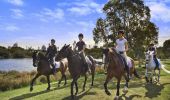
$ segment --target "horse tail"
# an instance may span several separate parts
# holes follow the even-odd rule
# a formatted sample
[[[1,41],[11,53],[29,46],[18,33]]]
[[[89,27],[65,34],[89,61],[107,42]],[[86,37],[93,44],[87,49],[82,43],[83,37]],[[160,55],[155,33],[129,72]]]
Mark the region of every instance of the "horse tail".
[[[169,72],[166,68],[165,70],[165,65],[161,65],[161,67],[163,70],[164,71],[169,74],[170,74],[170,70]]]
[[[140,79],[141,78],[138,73],[135,67],[135,64],[133,59],[129,57],[131,60],[132,64],[134,68],[134,69],[133,73],[135,77]]]
[[[134,76],[140,79],[141,78],[138,73],[136,69],[134,67],[134,73],[133,71]]]
[[[92,63],[92,64],[96,63],[95,59],[91,56],[89,55],[87,56]]]

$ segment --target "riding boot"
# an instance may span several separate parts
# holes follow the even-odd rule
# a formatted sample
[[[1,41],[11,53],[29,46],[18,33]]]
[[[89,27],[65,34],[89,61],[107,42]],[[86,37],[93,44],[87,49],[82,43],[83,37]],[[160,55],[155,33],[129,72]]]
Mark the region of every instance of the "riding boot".
[[[129,65],[125,64],[125,68],[127,72],[127,77],[129,81],[131,79],[130,75],[130,71],[128,66]]]
[[[52,64],[52,72],[54,76],[56,72],[56,68],[55,64]]]
[[[156,68],[155,66],[154,70],[158,69],[159,71],[159,63],[156,57],[156,55],[154,55],[154,61],[156,65]]]

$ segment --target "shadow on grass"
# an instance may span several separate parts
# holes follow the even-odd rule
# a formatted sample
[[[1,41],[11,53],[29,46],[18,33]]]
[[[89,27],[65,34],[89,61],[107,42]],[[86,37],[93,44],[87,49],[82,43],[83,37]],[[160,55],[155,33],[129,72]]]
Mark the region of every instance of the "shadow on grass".
[[[84,92],[79,92],[81,93],[77,95],[79,96],[74,96],[74,99],[71,98],[71,96],[64,97],[62,100],[78,100],[87,95],[96,95],[96,92],[90,92],[91,88],[90,88]]]
[[[56,90],[62,89],[70,86],[68,85],[64,86],[59,87],[49,90],[42,91],[34,93],[29,92],[31,93],[22,94],[22,95],[11,98],[8,100],[21,100],[33,97],[39,95],[50,92]]]
[[[140,95],[136,95],[138,94],[131,95],[128,97],[124,94],[122,94],[119,98],[119,100],[134,100],[132,99],[136,97],[139,98],[143,97]],[[123,98],[124,98],[125,99],[123,99]]]
[[[146,94],[145,92],[145,97],[151,98],[151,99],[155,97],[159,97],[157,96],[162,94],[161,93],[162,89],[164,89],[164,86],[170,84],[170,83],[165,83],[163,84],[158,85],[154,84],[146,84],[145,87],[147,90]]]

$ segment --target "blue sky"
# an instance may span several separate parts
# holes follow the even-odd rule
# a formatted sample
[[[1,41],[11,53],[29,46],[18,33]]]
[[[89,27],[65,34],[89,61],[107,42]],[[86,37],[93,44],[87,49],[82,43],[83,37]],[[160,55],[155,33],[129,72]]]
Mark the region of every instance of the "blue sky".
[[[59,47],[67,43],[71,43],[75,40],[78,40],[77,36],[80,32],[84,33],[87,44],[90,45],[94,44],[92,33],[92,31],[95,25],[97,18],[104,16],[101,10],[103,6],[108,0],[0,0],[0,45],[5,46],[10,46],[17,42],[21,46],[25,48],[27,46],[31,46],[35,48],[40,47],[44,44],[47,46],[51,38],[56,39],[56,43]],[[158,26],[160,31],[159,36],[159,45],[162,45],[163,41],[170,38],[170,0],[145,0],[146,5],[147,5],[151,8],[151,12],[152,20]]]

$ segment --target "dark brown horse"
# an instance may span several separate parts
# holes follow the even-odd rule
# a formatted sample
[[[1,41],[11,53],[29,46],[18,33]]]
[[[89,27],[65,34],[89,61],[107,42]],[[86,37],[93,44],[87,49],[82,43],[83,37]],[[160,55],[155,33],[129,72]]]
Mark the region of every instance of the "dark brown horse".
[[[117,91],[115,99],[118,99],[119,95],[120,82],[123,76],[124,77],[125,77],[126,82],[125,87],[123,91],[125,93],[127,93],[128,85],[129,80],[128,80],[125,69],[125,65],[122,59],[118,53],[117,54],[116,50],[112,49],[104,49],[103,52],[106,57],[105,56],[106,60],[105,60],[108,65],[107,70],[107,74],[106,79],[104,84],[105,92],[107,95],[111,95],[111,94],[108,90],[107,85],[110,80],[114,77],[117,79]],[[132,63],[132,67],[130,69],[130,75],[134,74],[138,79],[139,77],[139,76],[136,71],[133,59],[130,59]]]
[[[85,79],[83,87],[83,92],[85,89],[86,82],[87,80],[87,76],[86,74],[88,70],[88,68],[84,66],[84,65],[80,56],[78,55],[80,54],[75,53],[71,48],[69,45],[64,45],[58,53],[56,57],[57,62],[58,61],[64,58],[67,58],[68,60],[68,65],[69,71],[73,79],[71,83],[71,97],[74,98],[74,94],[72,93],[74,93],[73,88],[75,84],[76,90],[75,96],[76,94],[77,96],[78,90],[77,81],[80,76],[83,75],[84,75]],[[95,71],[95,60],[90,56],[88,57],[91,62],[91,64],[87,62],[88,64],[89,66],[90,64],[89,68],[91,68],[92,76],[92,81],[91,85],[93,86],[94,75]]]
[[[51,75],[53,74],[52,69],[50,66],[50,64],[47,58],[48,57],[45,57],[42,53],[35,51],[34,51],[32,56],[33,62],[33,66],[36,67],[37,67],[37,72],[36,76],[32,79],[30,86],[30,91],[34,90],[33,89],[33,86],[34,82],[39,76],[43,75],[47,77],[48,86],[47,90],[50,90],[50,75]],[[64,86],[65,85],[67,84],[66,77],[65,73],[68,66],[68,62],[66,61],[62,61],[61,59],[60,64],[60,66],[57,70],[56,68],[56,72],[60,71],[62,75],[62,78],[59,80],[58,85],[59,86],[63,78],[65,78],[65,82]]]

